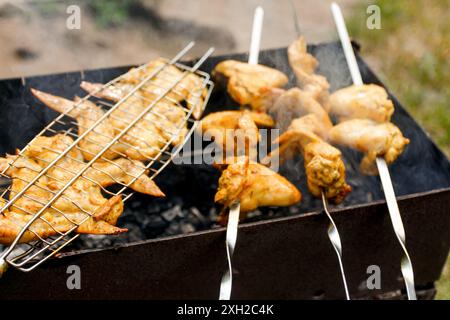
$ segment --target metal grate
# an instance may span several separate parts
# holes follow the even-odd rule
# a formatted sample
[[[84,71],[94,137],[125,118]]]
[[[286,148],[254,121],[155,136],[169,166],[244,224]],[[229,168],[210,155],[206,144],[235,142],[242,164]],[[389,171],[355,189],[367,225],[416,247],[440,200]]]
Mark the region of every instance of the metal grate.
[[[129,188],[141,175],[147,174],[152,180],[167,166],[189,138],[197,124],[193,115],[195,110],[203,112],[213,87],[208,74],[197,70],[214,50],[210,48],[192,68],[177,62],[194,46],[193,41],[182,50],[171,60],[163,60],[156,66],[145,64],[126,73],[101,86],[75,103],[44,128],[26,147],[22,149],[3,171],[0,176],[7,177],[6,173],[11,167],[20,168],[20,162],[29,160],[26,152],[39,137],[49,137],[59,134],[71,138],[70,142],[58,149],[43,147],[55,157],[49,160],[38,158],[46,167],[35,169],[26,167],[34,173],[31,179],[19,178],[25,186],[19,190],[12,190],[10,185],[1,195],[3,199],[9,198],[0,210],[0,214],[10,207],[32,217],[22,229],[10,247],[3,252],[0,258],[22,271],[31,271],[49,258],[53,256],[79,236],[73,232],[95,214],[84,209],[76,200],[63,193],[80,179],[95,184],[108,199],[120,196],[124,202],[133,195]],[[157,103],[169,103],[184,111],[184,119],[169,129],[158,121],[171,121],[166,115],[157,111]],[[98,96],[105,89],[115,89],[117,84],[131,75],[135,82],[115,104]],[[135,133],[145,121],[165,134],[157,137],[157,147],[150,144]],[[133,160],[118,149],[119,145],[137,154],[139,162],[133,162],[138,172],[130,173],[111,159],[117,157]],[[79,208],[83,218],[75,221],[54,205],[58,199],[62,199]],[[93,170],[109,176],[118,187],[114,191],[101,185],[89,177],[88,170]],[[55,226],[52,218],[50,222],[45,216],[47,209],[57,213],[59,220],[64,219],[73,226],[70,230],[61,233]],[[126,178],[120,181],[96,165],[98,160],[118,168]],[[94,119],[83,113],[85,103],[93,103],[100,107],[104,114]],[[50,237],[42,237],[32,229],[35,222],[51,228],[55,234]],[[31,188],[51,194],[49,201],[43,201],[26,193]],[[24,198],[42,206],[37,212],[33,212],[19,204]],[[131,98],[142,103],[143,109],[132,113],[125,105]],[[49,178],[58,183],[58,188],[52,190],[38,182],[44,178]],[[107,122],[116,124],[113,135],[106,134],[99,129]],[[182,79],[194,75],[200,81],[192,88],[187,87]],[[32,233],[37,240],[17,247],[25,233]],[[70,117],[75,112],[83,119],[93,124],[88,127]],[[88,161],[81,160],[71,155],[74,150],[88,156]],[[62,181],[50,173],[56,169],[69,178]],[[133,144],[129,143],[130,139],[144,145],[149,152],[144,152]],[[76,171],[62,165],[62,161],[70,161],[76,165]],[[80,142],[89,143],[98,152],[92,152],[92,149],[80,146]],[[78,190],[85,196],[89,193],[85,190]],[[182,129],[188,130],[181,136]],[[177,99],[184,94],[185,99]],[[112,153],[113,157],[105,156]],[[176,140],[177,144],[172,148]]]

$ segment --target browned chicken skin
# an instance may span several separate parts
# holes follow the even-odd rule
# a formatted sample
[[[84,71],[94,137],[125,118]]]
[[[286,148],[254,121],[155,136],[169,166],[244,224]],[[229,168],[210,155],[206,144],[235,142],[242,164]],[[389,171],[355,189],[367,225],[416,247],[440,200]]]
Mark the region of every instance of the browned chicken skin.
[[[160,72],[142,87],[140,91],[142,94],[152,101],[159,96],[164,93],[165,90],[169,89],[176,80],[182,79],[167,95],[167,100],[175,102],[185,101],[189,109],[193,109],[193,115],[195,119],[200,119],[202,112],[202,108],[207,91],[203,85],[203,80],[195,74],[190,73],[181,79],[183,75],[183,71],[172,65],[168,65]],[[130,84],[135,85],[141,82],[164,65],[166,61],[162,59],[156,59],[149,62],[145,68],[133,68],[128,71],[119,82],[119,84]]]
[[[272,152],[269,156],[272,160],[279,158],[281,162],[300,153],[303,155],[308,187],[313,196],[320,197],[323,190],[326,197],[335,203],[340,203],[352,189],[346,182],[345,166],[342,160],[342,155],[340,151],[323,140],[319,136],[315,134],[313,128],[314,122],[307,118],[314,118],[316,115],[309,115],[302,118],[296,119],[292,126],[283,134],[278,138],[279,148]],[[305,123],[304,127],[299,126],[301,122]]]
[[[250,105],[253,109],[253,104],[255,100],[265,88],[270,88],[283,87],[288,81],[287,76],[278,70],[261,65],[255,65],[233,60],[227,60],[219,63],[215,68],[212,74],[215,79],[220,82],[227,81],[227,88],[228,92],[233,99],[241,105]],[[259,108],[255,105],[255,112]]]
[[[146,137],[145,131],[148,131],[148,135],[152,135],[158,138],[161,145],[164,140],[168,140],[174,137],[173,144],[177,145],[183,141],[187,133],[186,114],[185,110],[172,102],[163,100],[155,104],[147,114],[137,124],[135,129],[131,129],[131,133]],[[151,104],[152,100],[139,98],[135,95],[129,97],[113,111],[111,121],[114,127],[118,130],[122,130],[149,105]],[[132,88],[129,84],[124,84],[118,83],[111,87],[103,88],[103,84],[97,83],[91,83],[83,81],[80,86],[86,91],[95,95],[95,96],[117,102],[126,97]],[[138,91],[137,95],[143,97],[142,93]],[[144,136],[141,132],[144,131]]]
[[[123,210],[123,204],[120,196],[115,196],[107,200],[101,195],[100,188],[90,183],[83,181],[76,183],[70,187],[47,209],[41,215],[30,227],[28,231],[20,238],[20,242],[27,242],[41,238],[44,239],[53,235],[58,235],[58,232],[63,233],[75,228],[77,233],[104,234],[115,234],[128,231],[114,226]],[[55,189],[51,184],[52,179],[44,176],[35,185],[30,188],[11,206],[0,214],[0,243],[8,245],[12,243],[26,223],[32,219],[54,195],[60,189]],[[8,164],[15,159],[0,158],[1,170],[7,168],[6,172],[12,179],[12,186],[9,197],[9,201],[39,173],[34,170],[41,170],[40,166],[33,159],[19,158],[12,167]],[[5,199],[0,198],[1,207],[5,204]],[[15,186],[19,181],[20,189]],[[68,201],[69,196],[72,201]]]
[[[200,128],[203,134],[211,137],[217,145],[227,152],[226,157],[248,154],[251,159],[256,159],[256,151],[257,144],[260,138],[258,127],[272,127],[274,124],[273,120],[268,114],[249,111],[228,110],[230,111],[224,111],[212,113],[202,119]]]
[[[119,195],[108,200],[106,204],[95,214],[91,217],[81,212],[70,212],[63,215],[54,213],[46,212],[39,218],[33,222],[26,232],[22,236],[19,241],[21,243],[29,242],[40,239],[45,239],[51,236],[58,235],[61,233],[65,233],[75,228],[75,232],[79,233],[98,234],[119,234],[127,231],[127,229],[121,228],[114,226],[123,210],[123,203]],[[0,244],[7,245],[12,243],[24,227],[33,217],[32,215],[27,215],[7,209],[0,216]],[[2,198],[0,202],[5,202]],[[0,208],[4,205],[0,203]]]
[[[124,155],[136,160],[147,160],[156,156],[166,141],[158,130],[152,124],[144,127],[138,123],[124,135],[113,145],[105,152],[103,156],[108,159],[113,159],[118,157]],[[61,113],[68,112],[68,115],[76,119],[78,126],[78,135],[82,134],[104,115],[104,111],[93,103],[88,100],[74,108],[75,103],[67,99],[32,89],[32,93],[41,101],[49,107]],[[126,127],[128,123],[122,114],[116,114],[114,118],[116,122],[112,122],[112,118],[108,117],[104,119],[97,125],[95,129],[90,131],[85,138],[80,141],[79,145],[85,158],[89,160],[101,151],[106,145],[112,141],[117,132],[117,128],[122,129]],[[121,127],[116,127],[118,123],[121,123]]]
[[[82,175],[104,187],[117,183],[127,184],[131,183],[129,187],[138,192],[158,197],[165,196],[162,192],[156,185],[153,180],[149,178],[143,164],[136,160],[130,160],[123,158],[107,161],[97,161]],[[41,166],[45,167],[67,148],[73,143],[73,138],[59,134],[51,137],[39,137],[25,150],[24,155],[36,159]],[[61,183],[67,182],[86,165],[82,160],[80,152],[74,147],[67,155],[57,162],[57,166],[52,167],[48,172]],[[81,177],[80,180],[88,180]],[[135,178],[134,183],[130,182]]]
[[[351,119],[370,119],[379,122],[389,122],[394,110],[394,106],[392,102],[388,97],[386,90],[382,87],[372,84],[368,84],[366,85],[354,85],[335,91],[330,97],[330,113],[336,116],[340,122]]]
[[[163,194],[152,180],[145,175],[143,164],[139,162],[121,158],[107,162],[97,162],[90,168],[58,197],[50,207],[32,224],[31,228],[37,235],[27,231],[19,241],[24,242],[35,240],[39,237],[44,238],[71,230],[78,224],[83,223],[74,230],[79,233],[104,234],[114,234],[127,231],[114,226],[123,210],[123,204],[120,196],[114,196],[107,200],[102,194],[101,188],[117,183],[128,185],[136,191],[156,196],[163,196]],[[51,168],[9,208],[0,217],[0,243],[9,244],[13,241],[23,227],[35,214],[39,212],[48,201],[86,165],[80,151],[74,148]],[[9,156],[5,158],[0,158],[0,171],[4,171],[12,180],[10,195],[10,200],[38,175],[40,171],[52,161],[73,142],[71,138],[61,134],[50,137],[37,137],[24,151],[23,156]],[[137,179],[132,183],[133,178]]]
[[[361,171],[365,174],[372,175],[376,175],[378,172],[375,161],[377,156],[382,156],[388,164],[393,163],[403,151],[407,144],[409,144],[409,139],[405,138],[399,128],[389,122],[381,123],[366,119],[354,119],[338,123],[330,132],[330,139],[333,143],[342,145],[353,148],[365,154],[360,166]]]
[[[215,201],[227,207],[236,201],[240,201],[241,220],[245,218],[245,213],[252,211],[263,206],[288,206],[296,203],[301,200],[301,194],[296,187],[283,177],[270,169],[260,164],[248,160],[248,157],[240,157],[235,159],[234,163],[227,165],[220,178],[218,190],[215,196]],[[219,219],[219,222],[224,223],[227,218],[223,213]],[[231,161],[226,162],[231,163]]]

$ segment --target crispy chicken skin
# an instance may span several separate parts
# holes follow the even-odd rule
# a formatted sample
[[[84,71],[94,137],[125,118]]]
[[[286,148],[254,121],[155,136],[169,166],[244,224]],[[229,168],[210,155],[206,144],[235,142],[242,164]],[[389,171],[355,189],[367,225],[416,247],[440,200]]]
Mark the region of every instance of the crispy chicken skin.
[[[164,100],[156,103],[137,125],[137,130],[145,130],[157,137],[161,135],[160,141],[164,139],[168,140],[174,137],[172,144],[177,145],[183,141],[187,133],[186,111],[173,102]],[[133,95],[129,97],[113,111],[112,123],[117,130],[122,130],[141,113],[151,102],[149,98],[140,99]],[[99,83],[92,83],[83,81],[80,85],[84,90],[98,97],[117,102],[126,97],[133,87],[129,84],[118,83],[112,86],[102,89],[103,84]],[[141,98],[144,95],[140,93]]]
[[[335,91],[330,97],[330,113],[336,116],[340,122],[351,119],[364,118],[379,122],[389,122],[394,110],[394,106],[392,101],[388,98],[388,94],[384,88],[374,84],[368,84],[359,86],[354,85]]]
[[[320,197],[323,190],[327,199],[329,199],[335,203],[340,203],[352,189],[346,182],[346,177],[345,166],[342,160],[342,155],[340,151],[323,140],[319,136],[315,134],[313,129],[314,121],[311,121],[316,115],[309,115],[302,118],[296,119],[288,130],[278,138],[279,148],[273,151],[269,156],[272,159],[278,159],[282,162],[296,154],[302,153],[304,160],[308,188],[314,196]],[[305,123],[303,127],[299,124]]]
[[[152,101],[159,96],[172,86],[178,79],[181,79],[167,95],[166,101],[176,101],[178,102],[185,101],[189,109],[193,109],[193,115],[195,119],[200,119],[202,112],[202,108],[207,92],[203,85],[203,80],[195,74],[189,73],[183,79],[183,71],[172,65],[168,65],[160,72],[144,85],[140,91],[145,96]],[[136,85],[152,74],[156,72],[166,64],[165,59],[156,59],[149,62],[145,68],[132,68],[119,80],[119,84],[127,84]]]
[[[295,204],[301,200],[301,194],[299,190],[285,178],[268,168],[255,162],[249,161],[248,157],[238,157],[234,163],[227,165],[220,178],[218,190],[215,196],[215,201],[227,207],[236,201],[240,200],[241,219],[245,219],[245,213],[252,211],[263,206],[287,206]],[[227,218],[223,213],[219,219],[219,223],[225,223]]]
[[[332,127],[332,123],[327,113],[321,105],[306,92],[297,88],[293,88],[286,91],[278,97],[273,105],[268,108],[268,113],[273,116],[277,125],[281,132],[285,132],[291,123],[292,119],[298,118],[310,114],[314,114],[323,126],[322,131],[327,131]]]
[[[328,113],[329,107],[329,84],[326,78],[320,75],[314,73],[318,65],[318,61],[312,55],[307,52],[307,46],[304,38],[300,37],[288,47],[288,58],[290,65],[293,70],[296,77],[299,88],[311,94],[324,108]]]
[[[40,239],[44,239],[54,235],[58,235],[58,232],[64,233],[69,231],[76,226],[71,221],[80,224],[75,230],[77,233],[98,234],[119,234],[127,231],[127,229],[116,227],[115,225],[123,210],[123,203],[119,195],[108,200],[105,206],[100,210],[93,217],[89,217],[85,214],[81,212],[72,212],[64,213],[64,216],[60,214],[46,212],[29,227],[30,231],[26,231],[18,242],[24,243]],[[10,245],[15,239],[21,231],[21,229],[34,217],[31,215],[27,215],[7,209],[0,216],[0,244],[6,245]],[[0,207],[3,207],[4,199],[0,199]]]
[[[39,236],[43,238],[73,229],[77,224],[82,223],[75,231],[79,233],[102,234],[115,234],[128,231],[114,226],[123,210],[123,203],[120,196],[114,196],[107,200],[102,194],[101,188],[117,183],[129,184],[136,191],[156,196],[164,195],[152,180],[144,174],[140,174],[144,167],[142,163],[121,158],[104,162],[97,162],[70,186],[62,194],[32,225],[31,229]],[[0,244],[10,244],[18,234],[23,226],[70,180],[85,166],[81,152],[74,148],[51,168],[10,207],[0,215]],[[23,156],[9,156],[0,159],[0,171],[4,171],[12,180],[10,195],[9,201],[32,180],[45,167],[73,142],[71,138],[61,134],[50,137],[38,136],[24,151]],[[20,241],[29,242],[38,238],[33,232],[26,232]],[[135,176],[137,180],[131,183]]]
[[[332,128],[330,132],[330,139],[332,143],[342,145],[353,148],[366,154],[362,160],[360,168],[363,173],[369,175],[376,175],[378,172],[375,161],[377,156],[383,157],[388,164],[393,163],[403,151],[406,146],[409,142],[409,139],[405,138],[399,128],[389,122],[381,123],[366,119],[354,119],[342,122]]]
[[[158,197],[164,196],[164,194],[150,178],[146,175],[148,172],[144,170],[144,166],[142,162],[135,160],[130,160],[123,158],[119,158],[109,161],[96,161],[82,176],[87,179],[79,178],[84,181],[89,179],[103,187],[109,186],[116,183],[129,184],[132,189],[138,192]],[[39,159],[36,161],[41,167],[45,167],[67,148],[73,143],[73,139],[67,136],[58,133],[57,135],[50,137],[41,136],[35,139],[33,143],[25,150],[24,155],[32,159]],[[74,147],[67,155],[57,162],[57,166],[50,169],[49,172],[54,178],[56,185],[58,181],[62,184],[69,181],[73,176],[86,165],[82,160],[81,153]],[[135,178],[137,179],[132,183],[130,182]]]
[[[113,159],[118,157],[124,155],[136,160],[146,160],[157,155],[160,149],[166,141],[161,134],[153,124],[145,126],[140,122],[135,125],[112,146],[105,152],[104,157],[108,159]],[[68,112],[68,115],[76,119],[78,126],[78,134],[80,135],[87,131],[90,127],[104,115],[104,111],[93,103],[88,100],[74,108],[75,102],[61,97],[56,96],[33,89],[31,89],[33,94],[43,103],[54,110],[61,113]],[[89,160],[99,153],[103,147],[110,143],[116,134],[118,129],[124,129],[130,122],[121,114],[117,113],[104,119],[97,125],[95,129],[88,133],[86,137],[80,141],[79,145],[82,150],[84,158]],[[118,123],[121,123],[121,127],[117,127]],[[114,123],[111,118],[114,117]]]
[[[101,117],[102,117],[104,112],[94,104],[89,101],[82,103],[77,107],[74,107],[75,103],[72,101],[31,88],[31,91],[34,96],[50,108],[60,113],[67,112],[70,117],[77,119],[78,125],[78,132],[80,136],[82,134],[91,126]],[[102,146],[106,145],[114,136],[114,131],[107,119],[104,120],[96,128],[95,132],[91,132],[87,134],[86,138],[80,141],[79,145],[84,151],[84,157],[89,160],[102,149]],[[110,158],[118,157],[116,153],[112,151],[105,152],[105,157]]]
[[[115,196],[109,199],[105,199],[100,192],[100,188],[91,183],[84,181],[77,181],[70,187],[29,227],[33,232],[26,232],[19,242],[27,242],[38,239],[38,237],[45,238],[55,235],[59,232],[66,232],[77,226],[74,223],[81,224],[75,231],[79,233],[102,234],[114,234],[126,232],[126,229],[114,227],[123,210],[123,203],[120,196]],[[0,214],[0,243],[8,245],[12,242],[24,226],[59,190],[53,185],[54,179],[48,176],[44,176],[11,206]],[[15,158],[11,157],[5,158],[0,158],[0,169],[6,169],[6,174],[12,178],[12,185],[9,197],[9,201],[33,178],[37,175],[41,168],[36,161],[22,157],[10,165]],[[5,204],[5,199],[0,198],[1,207]],[[19,181],[20,189],[16,188]],[[68,200],[69,196],[72,201]],[[88,213],[92,214],[91,218]]]
[[[274,123],[272,118],[268,115],[264,113],[254,112],[246,110],[244,111],[225,111],[212,113],[202,119],[200,128],[203,134],[209,135],[222,149],[237,156],[236,152],[245,151],[244,154],[253,153],[249,156],[254,159],[257,144],[260,138],[258,127],[273,127]],[[237,150],[238,147],[243,147],[245,142],[245,149]]]
[[[288,80],[287,76],[278,70],[262,65],[255,65],[233,60],[227,60],[218,63],[212,73],[212,74],[216,81],[221,82],[227,82],[227,88],[228,92],[233,99],[241,105],[249,105],[256,110],[260,107],[253,106],[254,101],[260,94],[261,90],[266,89],[264,88],[282,87],[287,84]]]

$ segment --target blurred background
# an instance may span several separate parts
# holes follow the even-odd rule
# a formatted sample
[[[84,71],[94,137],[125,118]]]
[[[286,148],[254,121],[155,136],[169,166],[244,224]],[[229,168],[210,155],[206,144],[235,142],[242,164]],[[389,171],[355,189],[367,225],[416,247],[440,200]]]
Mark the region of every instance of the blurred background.
[[[135,0],[58,1],[53,0],[15,1],[0,0],[0,78],[24,77],[32,75],[142,63],[159,56],[170,57],[189,41],[196,40],[197,44],[190,57],[194,57],[210,46],[216,47],[216,54],[248,51],[253,12],[257,4],[266,9],[262,41],[262,48],[286,47],[296,36],[291,5],[288,0]],[[373,0],[339,0],[345,16],[352,38],[361,44],[362,54],[383,81],[424,127],[449,157],[450,155],[450,8],[448,0]],[[331,0],[293,0],[303,33],[308,41],[313,43],[336,40],[337,36],[329,7]],[[366,11],[369,4],[377,4],[381,10],[381,29],[368,30],[366,23],[368,15]],[[448,262],[438,286],[437,299],[450,299],[450,263]],[[74,12],[66,12],[69,5],[77,5],[80,9],[80,29],[68,29],[67,18]]]

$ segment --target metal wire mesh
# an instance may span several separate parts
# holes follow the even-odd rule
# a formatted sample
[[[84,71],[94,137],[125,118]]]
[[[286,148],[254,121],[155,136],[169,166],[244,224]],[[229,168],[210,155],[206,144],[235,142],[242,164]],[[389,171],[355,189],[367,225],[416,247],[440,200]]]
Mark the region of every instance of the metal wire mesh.
[[[76,186],[79,182],[95,188],[106,200],[119,196],[124,203],[133,193],[130,188],[143,174],[153,179],[168,165],[195,129],[196,123],[193,113],[203,113],[213,86],[208,74],[197,70],[214,49],[208,50],[192,68],[177,62],[194,44],[190,43],[171,60],[160,59],[138,67],[95,89],[68,108],[49,124],[24,148],[14,156],[0,175],[8,179],[8,170],[24,170],[25,176],[16,176],[0,196],[4,199],[10,199],[0,204],[0,212],[13,211],[27,217],[25,224],[10,247],[1,255],[9,264],[23,271],[30,271],[58,252],[79,236],[75,231],[81,225],[94,216],[95,212],[87,210],[79,200],[90,196],[90,191]],[[38,140],[56,136],[60,137],[58,146],[39,145],[39,155],[32,154]],[[114,92],[126,81],[126,89],[115,102],[101,93]],[[178,121],[174,122],[164,111],[165,105],[178,111]],[[77,210],[76,220],[59,207],[61,203]],[[37,231],[40,227],[49,230],[52,235],[45,237]],[[33,239],[18,250],[17,245],[27,238]],[[70,226],[62,232],[58,227],[58,222]],[[99,177],[108,182],[106,186],[92,177]],[[147,140],[143,132],[151,133],[152,143]],[[95,117],[87,109],[95,104]],[[70,197],[75,187],[79,198]],[[125,159],[127,168],[116,159]],[[40,163],[39,168],[29,163]],[[38,198],[34,194],[45,195]]]

